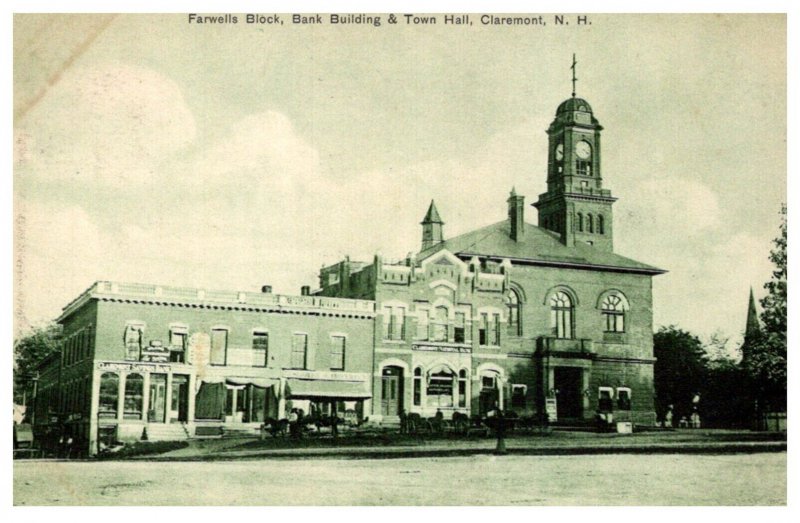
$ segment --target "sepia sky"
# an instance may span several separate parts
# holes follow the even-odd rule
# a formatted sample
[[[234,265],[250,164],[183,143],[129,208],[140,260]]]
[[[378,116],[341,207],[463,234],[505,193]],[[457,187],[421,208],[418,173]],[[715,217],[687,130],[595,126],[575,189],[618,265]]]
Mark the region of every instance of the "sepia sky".
[[[558,104],[571,95],[569,64],[575,51],[578,61],[578,95],[587,99],[604,129],[602,147],[604,185],[620,200],[614,206],[615,252],[670,271],[654,279],[654,328],[672,323],[706,337],[716,330],[738,339],[744,327],[749,287],[760,297],[772,269],[767,257],[779,228],[781,204],[786,201],[786,18],[781,15],[590,15],[592,26],[556,26],[547,14],[545,27],[481,26],[477,14],[469,27],[388,25],[383,14],[380,26],[294,26],[286,15],[283,26],[247,25],[240,13],[238,25],[189,25],[186,15],[14,15],[14,101],[15,317],[17,330],[55,318],[64,305],[98,279],[248,290],[270,283],[276,292],[297,294],[301,285],[316,287],[319,267],[344,257],[369,261],[376,252],[394,260],[420,248],[422,216],[434,198],[449,237],[504,219],[511,186],[531,204],[545,190],[547,130]],[[536,223],[535,208],[526,208],[527,222]]]

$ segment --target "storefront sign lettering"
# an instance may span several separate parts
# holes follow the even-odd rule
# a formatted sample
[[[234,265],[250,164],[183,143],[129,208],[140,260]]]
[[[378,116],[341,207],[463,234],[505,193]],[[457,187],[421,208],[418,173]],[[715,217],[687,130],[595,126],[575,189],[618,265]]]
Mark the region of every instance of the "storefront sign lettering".
[[[437,352],[460,353],[471,353],[471,348],[469,347],[458,346],[442,345],[428,345],[414,344],[412,346],[412,350],[420,351]]]
[[[548,422],[557,422],[557,402],[556,398],[546,398],[545,403],[545,409],[547,416]]]
[[[322,371],[284,370],[284,377],[288,378],[317,380],[344,381],[368,381],[370,375],[366,373],[329,372]]]
[[[97,366],[98,370],[117,371],[153,372],[164,373],[168,373],[171,369],[170,365],[167,365],[155,363],[146,363],[142,362],[134,363],[106,362],[99,362]]]

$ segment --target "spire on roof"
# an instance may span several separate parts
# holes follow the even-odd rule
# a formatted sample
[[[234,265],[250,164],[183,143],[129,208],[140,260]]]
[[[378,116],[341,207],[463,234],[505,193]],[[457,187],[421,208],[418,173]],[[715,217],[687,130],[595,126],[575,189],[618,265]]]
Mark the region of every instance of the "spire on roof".
[[[429,208],[423,221],[422,224],[435,223],[443,224],[444,222],[442,221],[436,208],[434,200],[432,200],[430,204]]]
[[[760,325],[759,321],[752,286],[750,289],[749,303],[745,334],[745,342],[751,339],[760,332]]]

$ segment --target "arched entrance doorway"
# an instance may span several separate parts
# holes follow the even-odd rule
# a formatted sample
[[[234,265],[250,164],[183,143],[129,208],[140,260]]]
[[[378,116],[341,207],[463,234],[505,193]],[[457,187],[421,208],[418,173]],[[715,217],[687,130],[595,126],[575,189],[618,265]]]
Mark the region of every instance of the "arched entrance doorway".
[[[381,378],[381,414],[385,416],[398,416],[403,407],[402,401],[403,395],[402,384],[403,386],[403,368],[396,366],[388,366],[383,368]]]

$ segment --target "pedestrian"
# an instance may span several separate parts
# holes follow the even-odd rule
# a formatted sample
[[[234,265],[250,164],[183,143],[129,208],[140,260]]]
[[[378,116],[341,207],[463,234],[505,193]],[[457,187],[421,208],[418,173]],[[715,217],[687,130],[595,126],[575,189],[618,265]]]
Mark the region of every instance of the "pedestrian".
[[[664,418],[664,424],[665,428],[673,428],[673,405],[671,404],[669,405],[668,406],[667,411]]]

